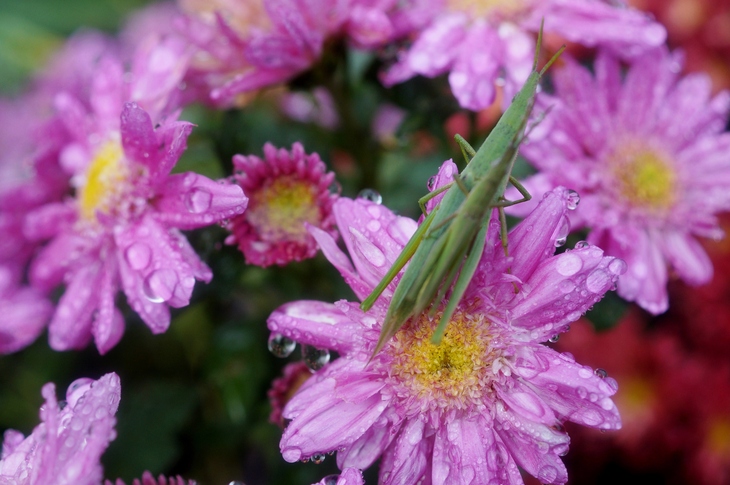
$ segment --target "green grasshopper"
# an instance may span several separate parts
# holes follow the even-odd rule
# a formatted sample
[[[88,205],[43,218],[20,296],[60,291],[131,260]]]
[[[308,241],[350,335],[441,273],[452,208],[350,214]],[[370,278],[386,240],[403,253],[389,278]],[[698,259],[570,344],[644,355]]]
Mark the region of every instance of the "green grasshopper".
[[[447,291],[451,288],[451,295],[432,338],[433,343],[439,343],[447,325],[473,276],[484,250],[488,222],[493,208],[498,208],[502,225],[502,242],[506,252],[506,229],[504,207],[529,200],[530,194],[510,175],[534,101],[537,86],[542,76],[564,50],[564,45],[541,70],[536,71],[542,34],[540,29],[532,72],[510,106],[477,152],[458,134],[456,139],[468,164],[460,175],[455,176],[454,181],[419,200],[419,204],[426,215],[425,202],[439,193],[446,191],[442,201],[430,212],[406,245],[396,261],[375,289],[361,304],[361,309],[366,312],[410,259],[410,264],[404,273],[394,293],[382,327],[380,336],[373,355],[414,315],[419,315],[428,309],[431,317],[436,313]],[[516,201],[505,201],[503,195],[509,180],[519,190],[524,198]]]

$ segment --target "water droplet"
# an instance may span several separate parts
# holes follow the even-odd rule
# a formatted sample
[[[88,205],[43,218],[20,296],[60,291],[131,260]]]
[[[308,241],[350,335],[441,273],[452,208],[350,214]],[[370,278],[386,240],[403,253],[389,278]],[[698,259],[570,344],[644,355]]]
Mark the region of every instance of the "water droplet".
[[[608,265],[608,270],[613,274],[618,276],[626,272],[627,267],[626,263],[621,259],[616,258],[611,261]]]
[[[296,347],[296,342],[280,334],[271,334],[268,340],[268,349],[275,357],[286,358],[293,352]]]
[[[435,176],[433,176],[429,178],[427,182],[427,188],[430,192],[431,191],[435,188],[437,177]]]
[[[575,210],[580,202],[580,195],[576,191],[572,190],[567,190],[566,206],[567,210]]]
[[[556,269],[558,273],[564,276],[571,276],[575,274],[581,270],[583,265],[581,258],[575,254],[571,252],[566,252],[557,257],[556,265]]]
[[[213,194],[206,189],[195,187],[186,194],[185,200],[185,204],[188,210],[192,213],[198,214],[209,210],[212,202]]]
[[[543,467],[538,471],[537,478],[541,480],[545,483],[553,483],[558,475],[558,471],[555,467],[547,465]]]
[[[324,483],[324,485],[336,485],[339,478],[339,476],[337,475],[328,475],[322,479],[322,483]]]
[[[312,455],[311,460],[311,461],[316,464],[320,464],[325,461],[326,455],[322,453],[316,453]]]
[[[554,334],[556,335],[551,336],[548,341],[551,343],[555,343],[559,340],[560,336],[559,334]]]
[[[68,404],[66,400],[61,400],[57,402],[59,403],[58,404],[59,410],[63,410]]]
[[[321,370],[330,360],[330,354],[328,349],[319,349],[313,346],[303,345],[302,348],[302,353],[304,361],[308,368],[313,371]]]
[[[582,240],[575,243],[575,249],[580,249],[585,248],[589,246],[589,243],[586,241]]]
[[[605,292],[609,288],[612,283],[610,275],[605,271],[601,269],[597,269],[586,277],[586,288],[591,292],[595,294],[599,294]]]
[[[602,379],[606,378],[608,375],[607,371],[601,368],[596,368],[594,372],[595,375]]]
[[[571,292],[575,289],[575,285],[572,280],[568,279],[561,281],[558,287],[559,291],[564,294],[570,293]]]
[[[359,198],[367,200],[373,202],[377,204],[382,204],[382,196],[376,191],[372,189],[364,189],[359,192],[358,197]]]
[[[153,271],[145,280],[143,284],[143,291],[148,300],[154,303],[160,303],[169,300],[173,295],[179,280],[177,274],[171,269],[164,268]]]
[[[148,267],[151,261],[152,256],[152,252],[150,248],[147,244],[140,242],[135,242],[125,250],[125,258],[131,269],[137,271],[142,270]]]
[[[568,235],[570,231],[570,225],[567,217],[562,216],[558,224],[558,228],[554,234],[554,241],[555,247],[560,247],[566,243]]]

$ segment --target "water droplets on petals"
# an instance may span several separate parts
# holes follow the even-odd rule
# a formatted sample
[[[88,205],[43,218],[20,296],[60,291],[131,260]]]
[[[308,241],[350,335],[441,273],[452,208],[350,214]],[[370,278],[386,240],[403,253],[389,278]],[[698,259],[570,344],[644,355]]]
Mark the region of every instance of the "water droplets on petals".
[[[381,194],[376,191],[372,189],[367,188],[362,190],[358,193],[358,198],[366,200],[374,203],[380,205],[383,200]]]
[[[296,347],[296,342],[280,334],[271,334],[268,340],[268,350],[275,356],[281,358],[285,358],[292,354]]]

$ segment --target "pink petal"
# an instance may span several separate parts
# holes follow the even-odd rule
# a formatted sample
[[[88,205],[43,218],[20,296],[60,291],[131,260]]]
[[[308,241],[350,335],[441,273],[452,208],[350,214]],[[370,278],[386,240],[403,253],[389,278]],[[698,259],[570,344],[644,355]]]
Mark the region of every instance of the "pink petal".
[[[231,183],[217,182],[195,173],[189,173],[170,175],[157,189],[157,196],[154,203],[157,210],[154,214],[155,218],[166,225],[182,229],[193,229],[213,224],[240,214],[245,210],[248,200],[240,186]]]

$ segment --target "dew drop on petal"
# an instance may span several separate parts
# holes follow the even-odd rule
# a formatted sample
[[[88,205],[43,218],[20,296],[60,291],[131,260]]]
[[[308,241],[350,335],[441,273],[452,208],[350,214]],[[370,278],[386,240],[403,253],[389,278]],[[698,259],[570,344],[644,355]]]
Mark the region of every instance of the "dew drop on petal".
[[[316,453],[311,456],[311,461],[316,464],[320,464],[324,462],[326,455],[322,453]]]
[[[339,478],[339,476],[337,475],[328,475],[322,479],[322,483],[326,485],[336,485]]]
[[[589,274],[587,278],[585,283],[588,290],[593,293],[597,294],[605,292],[612,284],[612,280],[610,275],[605,271],[601,269],[597,269]]]
[[[151,262],[152,252],[150,248],[147,244],[140,242],[135,242],[125,250],[125,258],[131,269],[138,271],[147,268]]]
[[[608,265],[608,270],[613,274],[618,276],[626,272],[627,267],[626,263],[621,259],[616,258],[611,261]]]
[[[550,337],[548,341],[551,343],[555,343],[559,341],[560,335],[558,334],[554,334],[554,335]]]
[[[437,176],[432,176],[428,179],[427,184],[427,188],[430,192],[431,191],[435,188]]]
[[[589,378],[593,376],[594,375],[592,371],[584,367],[580,369],[579,368],[578,374],[580,377],[585,378]]]
[[[572,292],[575,288],[575,284],[572,280],[568,279],[561,281],[559,285],[558,286],[559,291],[564,294],[566,294]]]
[[[554,243],[555,247],[560,247],[564,245],[567,241],[567,237],[570,231],[570,224],[568,218],[564,216],[562,216],[559,222],[558,227],[554,235]]]
[[[575,210],[580,202],[580,195],[576,191],[572,190],[567,190],[566,208],[569,210]]]
[[[376,191],[372,189],[364,189],[359,192],[357,197],[378,204],[382,204],[382,196]]]
[[[543,467],[538,471],[537,478],[546,483],[552,483],[556,479],[558,475],[558,471],[555,467],[547,465]]]
[[[607,371],[601,368],[597,368],[594,370],[594,374],[598,377],[602,379],[606,378],[608,375]]]
[[[589,243],[583,240],[576,242],[575,247],[575,249],[580,249],[585,248],[589,246]]]
[[[557,257],[556,266],[557,272],[564,276],[571,276],[575,274],[582,269],[583,264],[581,258],[578,256],[569,252],[567,252],[562,254]]]
[[[268,340],[268,350],[275,356],[281,358],[286,358],[293,352],[296,346],[296,342],[280,334],[271,334]]]
[[[241,481],[232,481],[227,485],[245,485],[245,483]]]
[[[188,192],[185,197],[185,203],[188,210],[192,213],[198,214],[205,212],[210,209],[213,196],[211,192],[206,189],[196,187]]]
[[[375,220],[372,220],[368,222],[366,226],[369,231],[374,232],[378,232],[381,228],[382,227],[380,222]]]
[[[153,271],[145,280],[143,284],[143,291],[148,300],[154,303],[160,303],[169,300],[173,295],[179,279],[175,271],[164,268]]]
[[[307,345],[302,345],[302,351],[303,359],[307,367],[312,371],[317,371],[324,367],[330,360],[330,354],[328,349],[319,349],[313,346]]]

